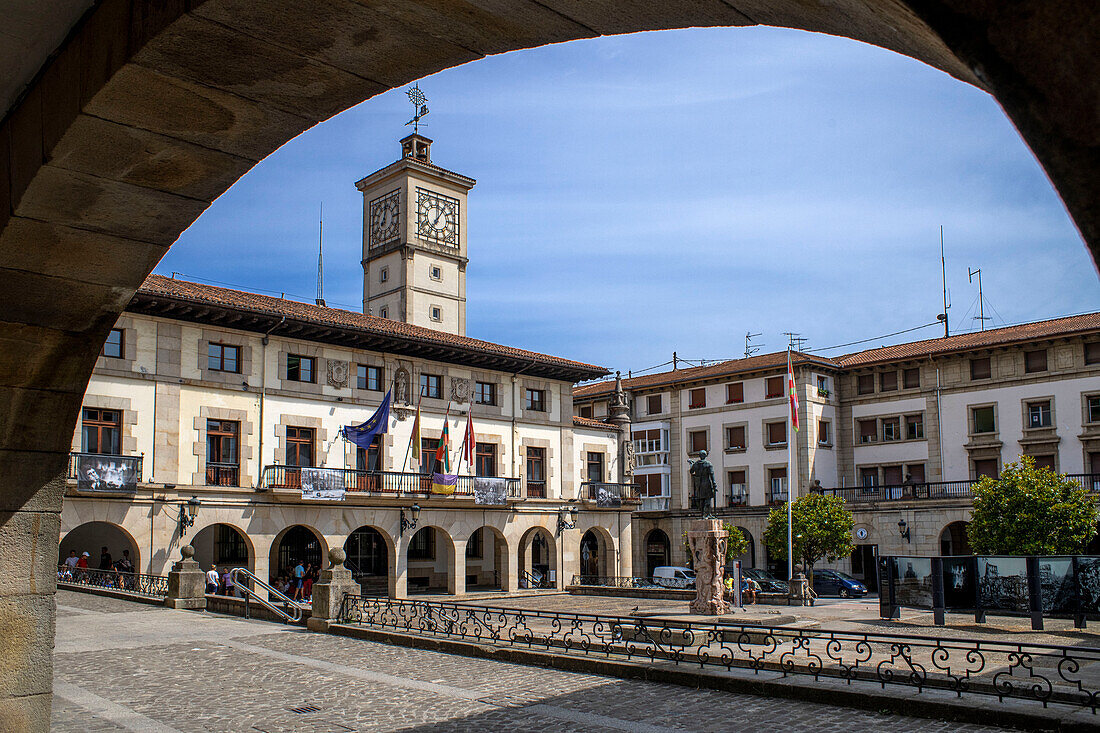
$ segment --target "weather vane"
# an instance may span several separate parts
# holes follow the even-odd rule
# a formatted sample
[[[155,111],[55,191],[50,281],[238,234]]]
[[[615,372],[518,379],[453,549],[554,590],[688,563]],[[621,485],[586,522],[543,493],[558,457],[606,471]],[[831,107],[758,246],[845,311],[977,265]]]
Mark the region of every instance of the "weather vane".
[[[426,104],[427,99],[421,90],[419,89],[418,84],[414,84],[407,92],[407,96],[414,105],[414,118],[405,125],[414,124],[414,134],[418,132],[418,127],[420,119],[428,114],[429,110]]]

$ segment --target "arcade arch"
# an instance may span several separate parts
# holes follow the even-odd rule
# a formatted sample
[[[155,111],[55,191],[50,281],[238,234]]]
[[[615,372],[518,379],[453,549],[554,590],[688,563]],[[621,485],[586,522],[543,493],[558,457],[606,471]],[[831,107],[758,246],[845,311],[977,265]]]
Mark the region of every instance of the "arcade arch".
[[[457,577],[461,569],[457,564],[457,560],[455,544],[447,531],[437,526],[430,525],[419,528],[411,538],[405,551],[407,564],[406,577],[406,585],[408,593],[423,592],[449,593],[453,594],[462,592],[465,578]]]
[[[756,565],[756,551],[754,538],[749,530],[744,527],[739,526],[735,528],[740,530],[743,534],[747,543],[746,551],[735,559],[740,560],[743,568],[754,568]]]
[[[111,557],[112,564],[122,558],[124,550],[128,553],[136,572],[141,572],[140,556],[137,543],[128,531],[114,523],[94,521],[79,525],[66,534],[59,543],[58,562],[62,563],[71,551],[75,551],[78,557],[84,552],[88,552],[88,568],[93,569],[100,569],[101,565],[102,550],[105,546]]]
[[[559,581],[559,572],[557,544],[553,535],[544,527],[539,526],[528,529],[521,537],[518,549],[518,561],[519,588],[554,587]]]
[[[364,595],[388,595],[394,571],[394,554],[392,541],[384,531],[372,526],[365,525],[358,528],[348,536],[343,546],[346,554],[345,567],[351,571],[354,579],[359,582]]]
[[[671,544],[667,534],[662,529],[654,528],[646,536],[644,544],[645,548],[645,577],[652,578],[655,568],[670,565],[671,559]]]
[[[328,548],[322,535],[316,530],[305,525],[293,525],[281,531],[272,541],[269,559],[269,573],[273,579],[284,576],[289,578],[297,563],[312,564],[314,568],[325,568]]]
[[[954,521],[944,527],[940,535],[940,554],[945,556],[954,555],[969,555],[974,554],[970,545],[966,530],[969,523],[964,521]]]
[[[215,523],[202,528],[188,542],[195,550],[194,560],[198,562],[203,571],[209,570],[213,564],[220,570],[228,568],[245,567],[251,571],[255,571],[255,551],[251,541],[245,532],[233,525],[225,523]]]
[[[465,591],[506,590],[510,589],[510,549],[505,535],[495,527],[485,525],[474,531],[466,541],[465,550]]]

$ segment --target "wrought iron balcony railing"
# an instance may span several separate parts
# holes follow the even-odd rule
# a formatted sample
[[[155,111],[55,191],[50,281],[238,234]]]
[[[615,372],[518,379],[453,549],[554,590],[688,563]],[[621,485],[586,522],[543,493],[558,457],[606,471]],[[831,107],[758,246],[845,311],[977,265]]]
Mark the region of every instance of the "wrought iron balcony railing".
[[[527,498],[547,498],[547,481],[541,481],[527,480],[526,493]]]
[[[83,491],[123,492],[136,493],[137,485],[142,479],[143,456],[129,456],[75,452],[70,454],[68,478],[76,480],[79,489]]]
[[[972,487],[979,482],[977,478],[959,481],[933,482],[914,482],[907,484],[895,484],[838,488],[822,488],[820,494],[839,496],[848,502],[876,502],[887,501],[953,499],[959,498],[968,499],[972,497]],[[1078,481],[1085,490],[1100,493],[1100,474],[1066,474],[1066,478]]]
[[[581,489],[581,496],[587,500],[601,504],[622,504],[626,503],[633,504],[641,503],[638,486],[632,483],[594,482],[582,482]]]
[[[208,462],[206,465],[206,486],[239,486],[240,469],[238,464],[224,463],[212,463]]]
[[[338,476],[346,492],[383,496],[411,496],[426,497],[431,495],[432,475],[416,473],[327,468],[323,470]],[[261,480],[261,489],[301,489],[301,467],[277,465],[269,465],[264,468]],[[475,496],[474,476],[458,475],[453,496],[470,497]],[[519,478],[502,478],[506,485],[506,497],[513,499],[519,497]]]

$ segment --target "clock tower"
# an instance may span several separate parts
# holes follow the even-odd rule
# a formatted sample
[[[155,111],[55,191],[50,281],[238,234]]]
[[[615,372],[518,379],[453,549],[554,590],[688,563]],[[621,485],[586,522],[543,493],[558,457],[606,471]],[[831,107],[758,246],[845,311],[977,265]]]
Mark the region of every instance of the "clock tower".
[[[399,160],[359,180],[355,185],[363,195],[363,308],[365,313],[459,335],[466,333],[467,194],[477,181],[433,164],[431,160],[431,140],[417,132],[400,140],[402,154]]]

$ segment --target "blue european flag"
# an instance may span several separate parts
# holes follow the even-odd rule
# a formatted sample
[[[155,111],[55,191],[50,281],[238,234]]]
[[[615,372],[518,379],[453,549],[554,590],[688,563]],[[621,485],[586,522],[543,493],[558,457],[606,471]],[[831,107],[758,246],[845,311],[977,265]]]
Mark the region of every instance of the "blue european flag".
[[[381,404],[374,414],[360,425],[353,425],[345,426],[341,429],[345,439],[356,444],[359,448],[368,449],[377,434],[387,432],[392,389],[386,393]]]

